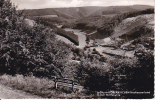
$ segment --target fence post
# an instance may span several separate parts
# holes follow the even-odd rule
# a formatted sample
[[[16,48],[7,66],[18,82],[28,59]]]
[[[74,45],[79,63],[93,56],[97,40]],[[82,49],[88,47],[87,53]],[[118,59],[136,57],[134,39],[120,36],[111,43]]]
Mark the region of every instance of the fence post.
[[[57,79],[55,75],[54,79],[55,85],[55,89],[57,89],[57,80],[55,79]]]
[[[72,79],[72,92],[74,88],[74,81]]]

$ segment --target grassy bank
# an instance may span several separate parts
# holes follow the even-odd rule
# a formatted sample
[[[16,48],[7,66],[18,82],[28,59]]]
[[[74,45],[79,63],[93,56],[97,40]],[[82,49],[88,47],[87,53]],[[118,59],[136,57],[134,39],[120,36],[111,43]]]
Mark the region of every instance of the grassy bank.
[[[0,76],[0,83],[7,86],[17,89],[21,90],[37,95],[41,96],[45,98],[54,97],[56,96],[56,91],[53,91],[52,88],[54,88],[54,82],[44,78],[40,79],[42,78],[37,78],[33,76],[29,76],[25,77],[22,75],[10,76],[12,75],[2,75],[4,76]]]
[[[5,75],[0,76],[0,84],[4,84],[3,85],[11,87],[15,89],[22,90],[26,92],[28,92],[32,94],[40,96],[44,98],[53,98],[51,99],[58,98],[91,98],[95,95],[85,95],[84,92],[87,92],[85,90],[80,92],[72,92],[70,88],[59,86],[59,88],[57,91],[54,86],[54,82],[46,78],[37,78],[33,76],[28,76],[18,75],[14,76],[8,75],[5,74]]]

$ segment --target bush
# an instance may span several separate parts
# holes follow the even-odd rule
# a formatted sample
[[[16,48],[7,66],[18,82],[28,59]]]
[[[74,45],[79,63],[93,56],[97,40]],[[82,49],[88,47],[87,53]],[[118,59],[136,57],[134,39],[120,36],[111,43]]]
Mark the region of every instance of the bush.
[[[154,72],[154,57],[152,52],[148,50],[141,46],[140,45],[138,49],[136,49],[135,54],[136,57],[132,59],[127,58],[121,59],[115,58],[117,59],[110,59],[109,62],[113,68],[110,70],[112,70],[112,74],[110,78],[113,83],[115,83],[113,87],[114,90],[132,91],[138,91],[136,92],[144,91],[148,91],[151,93],[147,95],[141,95],[141,98],[152,98],[153,96]],[[131,95],[129,95],[125,97],[127,97],[131,96],[133,98],[138,98],[138,97]]]
[[[78,68],[78,77],[81,84],[85,86],[85,88],[89,88],[89,90],[94,91],[106,91],[110,90],[110,88],[112,84],[109,79],[109,76],[110,66],[107,66],[103,65],[103,63],[96,59],[93,59],[91,62],[88,58],[88,60],[83,60],[81,64]]]
[[[153,96],[153,93],[154,89],[153,91],[154,85],[153,86],[154,82],[154,57],[153,52],[149,51],[151,50],[147,50],[143,47],[140,47],[136,49],[135,55],[138,59],[140,68],[136,69],[135,68],[135,72],[133,76],[133,79],[131,79],[131,85],[130,83],[131,88],[135,88],[139,91],[150,91]],[[135,87],[132,86],[134,80],[134,85]]]
[[[129,89],[131,89],[127,87],[129,83],[128,80],[132,74],[133,72],[134,74],[134,69],[138,67],[139,69],[139,66],[137,66],[137,62],[138,62],[136,58],[131,59],[129,58],[119,59],[121,58],[115,58],[107,60],[108,63],[112,65],[110,66],[114,66],[111,68],[111,75],[110,75],[111,77],[110,78],[112,83],[113,81],[114,85],[112,89],[117,90],[129,91],[127,90]]]

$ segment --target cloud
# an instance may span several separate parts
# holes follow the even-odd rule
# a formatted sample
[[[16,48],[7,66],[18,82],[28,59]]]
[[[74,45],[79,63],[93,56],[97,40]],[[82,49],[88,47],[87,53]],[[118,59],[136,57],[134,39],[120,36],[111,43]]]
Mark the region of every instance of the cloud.
[[[66,2],[72,2],[72,0],[56,0],[54,1]]]
[[[14,5],[17,5],[19,9],[34,9],[47,7],[45,6],[48,4],[49,0],[10,0],[14,3],[16,4]]]
[[[131,5],[138,4],[149,5],[153,5],[154,7],[154,0],[10,0],[17,5],[18,5],[18,8],[21,9],[32,9],[47,8],[62,7],[72,7],[87,6],[108,6],[123,5]]]

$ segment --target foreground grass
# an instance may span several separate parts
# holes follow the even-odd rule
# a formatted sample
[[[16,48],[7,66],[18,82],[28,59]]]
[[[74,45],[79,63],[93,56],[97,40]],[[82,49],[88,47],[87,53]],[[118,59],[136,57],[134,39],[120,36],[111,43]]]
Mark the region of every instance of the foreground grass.
[[[37,78],[33,76],[28,76],[18,75],[14,76],[8,75],[4,75],[0,76],[0,84],[2,84],[6,86],[8,86],[16,89],[25,91],[26,92],[32,93],[32,94],[40,96],[44,98],[91,98],[94,96],[92,95],[87,96],[83,93],[86,91],[79,92],[73,93],[75,92],[70,91],[70,89],[66,88],[62,88],[61,86],[58,90],[54,89],[54,82],[48,79],[42,78]]]
[[[47,79],[40,79],[33,76],[29,76],[25,77],[21,75],[17,75],[13,77],[14,76],[6,75],[2,75],[4,76],[0,76],[0,83],[7,86],[15,88],[21,90],[37,95],[47,98],[52,97],[52,95],[54,95],[51,90],[52,89],[49,89],[54,87],[54,82],[50,81]]]

